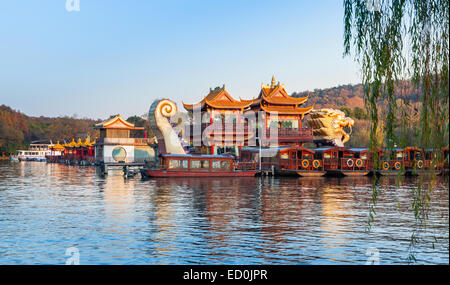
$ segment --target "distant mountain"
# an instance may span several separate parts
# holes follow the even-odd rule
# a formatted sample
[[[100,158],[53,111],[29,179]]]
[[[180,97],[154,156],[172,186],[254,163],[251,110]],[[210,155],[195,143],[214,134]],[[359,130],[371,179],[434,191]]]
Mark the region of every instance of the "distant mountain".
[[[364,88],[362,84],[357,84],[353,85],[350,84],[346,85],[342,85],[335,87],[323,89],[316,89],[312,91],[293,92],[291,96],[296,97],[304,97],[309,93],[309,98],[306,104],[309,106],[314,104],[316,109],[328,107],[334,108],[345,107],[352,109],[356,107],[364,108]],[[411,103],[416,103],[420,101],[420,96],[418,91],[409,80],[405,81],[401,81],[395,89],[395,96],[398,98],[402,98],[407,100]]]

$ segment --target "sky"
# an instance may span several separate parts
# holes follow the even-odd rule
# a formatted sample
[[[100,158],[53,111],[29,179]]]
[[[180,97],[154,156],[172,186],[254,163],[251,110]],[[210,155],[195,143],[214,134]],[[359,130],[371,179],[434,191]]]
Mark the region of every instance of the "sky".
[[[0,0],[0,103],[31,116],[76,116],[80,118],[106,119],[113,114],[120,114],[125,117],[145,114],[156,98],[170,98],[182,108],[181,103],[198,103],[213,87],[224,85],[233,98],[251,99],[258,95],[262,82],[269,83],[272,77],[284,84],[288,93],[360,82],[359,68],[352,58],[343,56],[343,3],[338,0],[308,1],[222,0],[79,0],[79,11],[67,11],[66,0]]]

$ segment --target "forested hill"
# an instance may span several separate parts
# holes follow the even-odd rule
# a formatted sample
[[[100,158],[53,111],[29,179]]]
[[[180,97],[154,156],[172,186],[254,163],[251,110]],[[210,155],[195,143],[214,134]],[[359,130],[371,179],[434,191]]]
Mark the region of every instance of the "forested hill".
[[[22,148],[26,149],[29,144],[34,141],[47,141],[52,140],[55,144],[59,139],[62,143],[65,140],[70,141],[74,138],[89,136],[92,138],[98,137],[98,131],[93,128],[95,124],[101,121],[86,118],[60,117],[53,118],[49,117],[34,117],[28,116],[5,105],[0,105],[0,155],[5,154],[13,153]],[[146,124],[145,120],[138,116],[132,116],[126,120],[142,127]]]
[[[59,117],[55,118],[45,117],[31,117],[2,104],[0,107],[0,152],[5,153],[15,152],[18,148],[26,148],[31,141],[52,140],[56,143],[56,140],[70,140],[77,137],[78,135],[83,134],[94,136],[95,132],[92,126],[98,121],[90,119],[78,119],[70,117]]]
[[[314,109],[327,108],[334,108],[342,110],[348,116],[355,120],[355,124],[353,130],[350,140],[346,145],[350,147],[361,146],[359,147],[367,146],[370,135],[370,121],[364,107],[364,86],[361,84],[352,85],[348,84],[326,89],[316,89],[313,91],[293,92],[292,96],[297,97],[305,97],[309,92],[309,98],[305,106],[310,106],[314,104]],[[398,138],[406,138],[407,145],[417,145],[418,134],[417,127],[419,124],[421,104],[420,90],[414,87],[411,81],[400,81],[395,87],[395,93],[397,108],[397,112],[406,112],[408,115],[408,123],[403,130],[401,127],[402,123],[396,120],[395,124],[394,135]],[[378,111],[379,115],[378,132],[379,136],[378,143],[383,144],[385,133],[385,122],[384,120],[386,112],[387,102],[380,101]],[[401,118],[400,115],[395,117]]]
[[[310,95],[307,104],[309,106],[314,104],[316,108],[337,108],[344,107],[352,109],[356,107],[363,108],[364,106],[364,88],[362,84],[350,85],[342,85],[335,87],[323,89],[316,89],[313,91],[293,92],[292,96],[297,97],[301,97],[305,96],[309,93]],[[395,87],[395,97],[405,99],[410,103],[416,103],[420,101],[419,93],[410,81],[402,81]]]

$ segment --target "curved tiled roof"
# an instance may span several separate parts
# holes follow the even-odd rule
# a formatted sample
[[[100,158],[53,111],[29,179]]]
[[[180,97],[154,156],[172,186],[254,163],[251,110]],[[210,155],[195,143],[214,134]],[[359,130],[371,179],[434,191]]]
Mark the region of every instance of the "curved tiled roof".
[[[241,100],[239,101],[233,98],[225,89],[225,85],[222,87],[216,87],[215,89],[211,89],[208,95],[202,100],[196,104],[186,104],[182,102],[185,109],[190,111],[198,104],[200,104],[200,109],[203,109],[206,104],[214,108],[231,109],[242,109],[250,106],[253,101],[249,100]]]
[[[52,149],[55,151],[61,151],[65,150],[65,147],[58,142],[60,141],[57,141],[57,144],[50,147]]]
[[[309,95],[304,97],[297,98],[289,96],[286,91],[283,84],[278,83],[277,85],[271,85],[269,86],[262,84],[261,90],[258,98],[261,98],[269,103],[273,104],[290,105],[296,104],[297,105],[305,103],[308,99]]]
[[[217,87],[214,89],[210,89],[210,91],[198,104],[185,104],[183,101],[183,105],[186,110],[191,111],[198,105],[201,111],[207,105],[217,109],[244,109],[248,107],[257,107],[260,105],[263,110],[267,110],[270,112],[276,112],[293,114],[298,113],[302,114],[310,111],[313,107],[300,108],[296,106],[303,104],[308,100],[309,96],[298,98],[289,96],[286,91],[283,84],[275,84],[275,78],[273,77],[270,85],[265,85],[264,82],[261,86],[261,90],[257,98],[246,100],[239,97],[239,101],[230,96],[230,95],[225,89],[225,85],[222,87]],[[267,102],[269,106],[263,108],[263,103]],[[277,106],[270,106],[271,105],[279,105]]]
[[[73,138],[72,141],[69,143],[64,145],[65,147],[72,148],[77,147],[77,144]]]
[[[113,128],[118,129],[116,128],[123,129],[145,129],[142,127],[135,127],[134,124],[130,123],[124,119],[118,113],[118,115],[104,122],[96,124],[95,127],[96,129]]]

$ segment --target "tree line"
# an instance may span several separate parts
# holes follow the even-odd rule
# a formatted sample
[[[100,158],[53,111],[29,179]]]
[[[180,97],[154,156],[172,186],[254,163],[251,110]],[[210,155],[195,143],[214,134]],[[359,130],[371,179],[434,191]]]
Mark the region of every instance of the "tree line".
[[[0,156],[15,154],[20,149],[27,149],[30,143],[37,141],[51,141],[55,144],[58,140],[62,143],[71,141],[72,138],[85,137],[89,136],[93,139],[97,138],[99,134],[98,130],[94,129],[95,124],[103,121],[99,119],[96,120],[87,118],[76,118],[67,116],[54,118],[41,116],[37,117],[28,116],[5,105],[0,105]],[[131,116],[126,120],[140,127],[147,127],[147,120],[139,116]],[[135,136],[145,136],[141,130],[139,133],[131,134]]]

